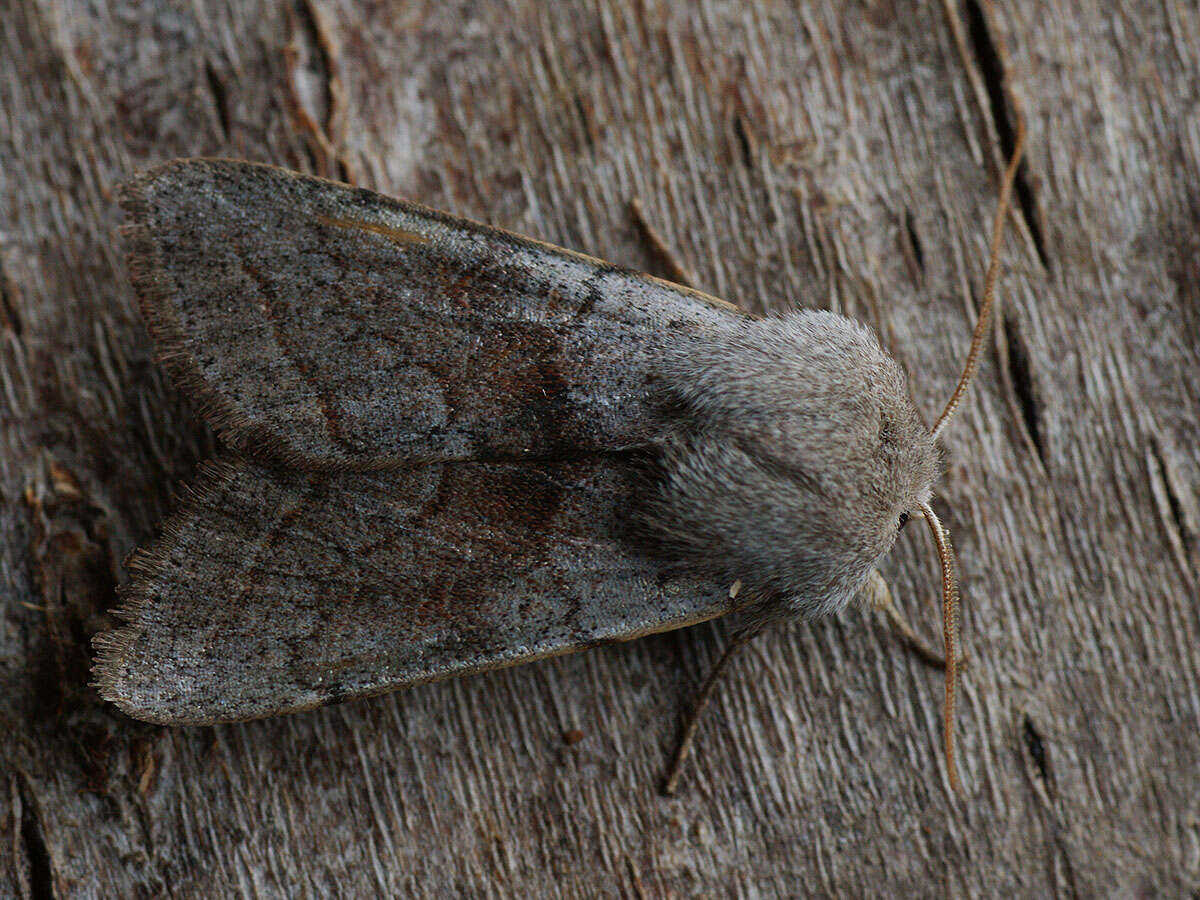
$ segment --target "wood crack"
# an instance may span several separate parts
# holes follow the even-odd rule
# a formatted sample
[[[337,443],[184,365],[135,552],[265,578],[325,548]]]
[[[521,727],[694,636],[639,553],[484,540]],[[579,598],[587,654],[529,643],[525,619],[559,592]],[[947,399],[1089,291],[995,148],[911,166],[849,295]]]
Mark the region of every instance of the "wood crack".
[[[672,250],[668,243],[646,217],[640,199],[635,196],[629,203],[629,208],[640,235],[648,246],[653,261],[666,279],[675,283],[694,288],[698,285],[696,277]]]
[[[0,314],[3,318],[3,326],[12,332],[19,339],[23,336],[24,326],[14,299],[15,292],[2,258],[0,258]]]
[[[1016,124],[1015,103],[1006,89],[1006,64],[1002,48],[994,38],[988,25],[981,0],[967,0],[968,31],[972,50],[982,76],[1001,147],[1002,156],[1006,159],[1011,157],[1016,141]],[[1045,245],[1042,223],[1044,217],[1028,175],[1028,162],[1021,162],[1013,185],[1017,203],[1039,259],[1047,270],[1051,265]]]
[[[923,277],[926,269],[923,245],[916,228],[915,219],[910,208],[906,207],[904,212],[903,223],[907,240],[907,249],[911,252],[912,260],[919,274]]]
[[[1048,882],[1055,887],[1055,896],[1066,895],[1072,897],[1080,897],[1074,863],[1066,837],[1060,802],[1056,792],[1048,744],[1030,714],[1026,712],[1022,717],[1019,727],[1019,739],[1022,746],[1025,769],[1039,802],[1040,818],[1047,837],[1045,848]]]
[[[1031,363],[1031,355],[1021,330],[1012,314],[1006,313],[998,317],[996,335],[997,349],[1002,379],[1007,389],[1005,393],[1013,416],[1023,426],[1022,435],[1029,449],[1037,458],[1044,473],[1047,469],[1047,457],[1042,424],[1042,405],[1039,398]]]
[[[1024,716],[1022,736],[1025,748],[1048,791],[1053,795],[1053,784],[1050,777],[1047,748],[1040,734],[1029,715]]]
[[[754,170],[754,153],[752,143],[744,121],[741,115],[734,116],[732,127],[733,135],[737,143],[740,159],[744,167],[748,170]]]
[[[232,121],[228,93],[223,80],[210,60],[206,60],[204,66],[204,76],[210,93],[213,99],[213,104],[217,119],[222,130],[223,138],[228,139],[232,132]]]
[[[37,812],[31,789],[23,781],[18,783],[18,791],[21,803],[21,815],[20,840],[29,864],[29,897],[33,900],[52,900],[56,897],[51,856],[49,851],[42,824]]]
[[[337,73],[338,49],[318,8],[308,0],[287,7],[290,37],[284,52],[286,83],[292,107],[301,130],[310,136],[312,146],[306,147],[315,170],[326,177],[347,181],[351,180],[347,166],[338,153],[343,89]]]
[[[1151,493],[1173,557],[1185,578],[1192,580],[1195,576],[1191,561],[1191,551],[1197,542],[1197,524],[1180,491],[1180,481],[1157,437],[1153,437],[1147,442],[1146,461]]]

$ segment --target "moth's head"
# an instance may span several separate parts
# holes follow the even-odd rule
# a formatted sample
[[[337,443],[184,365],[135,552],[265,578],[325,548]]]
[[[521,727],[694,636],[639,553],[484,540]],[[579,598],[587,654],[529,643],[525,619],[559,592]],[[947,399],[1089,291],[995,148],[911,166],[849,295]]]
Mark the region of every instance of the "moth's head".
[[[902,371],[868,329],[842,316],[805,309],[776,319],[734,321],[717,331],[673,341],[665,351],[659,374],[664,393],[676,412],[674,429],[664,436],[663,468],[651,509],[652,524],[670,552],[690,566],[743,585],[751,594],[786,597],[792,609],[809,616],[840,610],[860,588],[873,565],[890,549],[903,522],[928,503],[940,463],[935,442],[910,401]]]
[[[839,609],[855,594],[908,518],[917,513],[926,520],[937,549],[942,574],[945,682],[944,735],[949,781],[956,791],[960,789],[952,746],[957,666],[958,598],[949,539],[929,503],[938,466],[936,439],[954,414],[975,372],[992,313],[1004,224],[1025,140],[1024,121],[1018,116],[1016,139],[1001,188],[979,315],[960,380],[932,429],[926,430],[909,399],[899,367],[864,328],[838,315],[809,311],[774,320],[734,322],[714,333],[672,341],[664,353],[661,374],[664,393],[681,411],[677,426],[665,436],[662,476],[649,504],[649,519],[665,546],[686,564],[747,587],[765,601],[781,594],[795,611],[811,615]]]

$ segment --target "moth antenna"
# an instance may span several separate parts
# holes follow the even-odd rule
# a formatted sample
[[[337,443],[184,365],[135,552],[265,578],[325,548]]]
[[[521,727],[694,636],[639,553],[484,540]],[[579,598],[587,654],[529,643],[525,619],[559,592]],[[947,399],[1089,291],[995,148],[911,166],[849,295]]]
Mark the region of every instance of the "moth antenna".
[[[763,625],[751,625],[734,635],[706,679],[698,694],[691,714],[686,724],[677,749],[662,786],[662,793],[666,796],[672,796],[676,791],[681,772],[689,753],[703,711],[711,698],[720,677],[736,653],[763,630]]]
[[[958,794],[962,791],[958,775],[954,750],[954,729],[956,690],[959,661],[957,636],[959,623],[959,597],[953,573],[953,553],[947,533],[928,503],[923,502],[918,506],[931,531],[938,553],[942,572],[943,594],[943,629],[945,664],[945,694],[943,718],[944,742],[948,775],[953,790]]]
[[[995,287],[998,278],[1000,253],[1011,195],[1024,146],[1026,132],[1024,119],[1018,115],[1016,137],[1011,157],[1002,183],[997,211],[993,223],[989,263],[985,278],[983,298],[966,361],[958,383],[932,430],[932,437],[937,438],[957,409],[978,367],[981,348],[993,315]]]

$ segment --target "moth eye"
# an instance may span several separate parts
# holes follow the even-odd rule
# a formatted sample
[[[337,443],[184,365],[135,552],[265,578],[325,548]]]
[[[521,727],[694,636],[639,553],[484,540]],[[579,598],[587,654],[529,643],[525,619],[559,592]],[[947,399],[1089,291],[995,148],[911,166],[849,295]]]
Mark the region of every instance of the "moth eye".
[[[903,529],[909,519],[909,512],[904,512],[899,516],[898,525],[898,531]]]

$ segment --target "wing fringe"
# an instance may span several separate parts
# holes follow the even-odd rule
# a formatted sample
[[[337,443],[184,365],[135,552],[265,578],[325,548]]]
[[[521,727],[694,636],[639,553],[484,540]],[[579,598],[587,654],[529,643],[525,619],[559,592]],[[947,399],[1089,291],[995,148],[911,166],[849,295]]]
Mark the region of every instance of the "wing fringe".
[[[118,588],[118,604],[110,612],[126,625],[95,634],[91,640],[96,653],[90,686],[98,690],[103,698],[115,704],[131,717],[161,724],[163,720],[152,717],[139,707],[129,704],[122,683],[131,650],[144,630],[143,615],[152,598],[148,587],[165,567],[186,523],[201,512],[204,506],[238,475],[244,464],[240,460],[220,457],[205,461],[194,479],[180,491],[177,508],[163,524],[159,536],[149,544],[134,551],[124,563],[131,576],[130,582]]]

